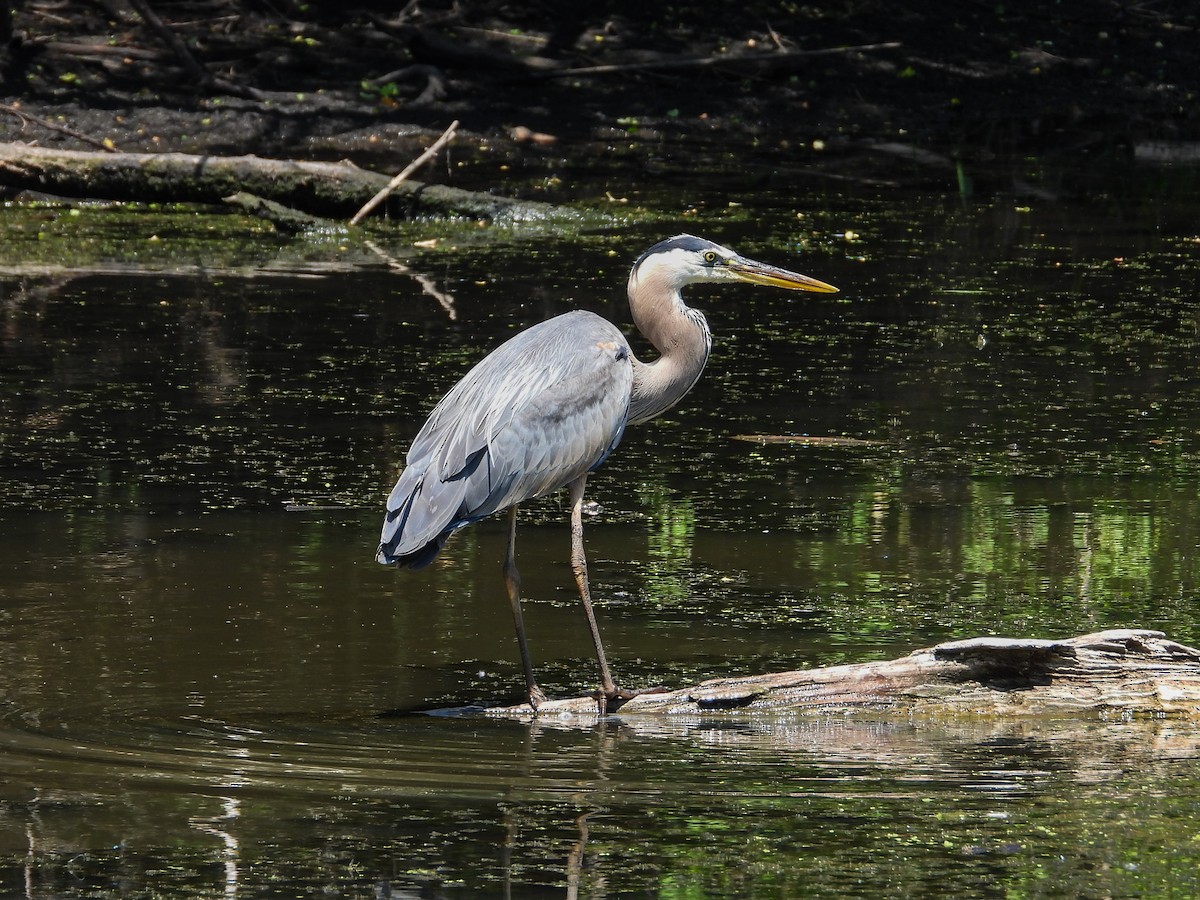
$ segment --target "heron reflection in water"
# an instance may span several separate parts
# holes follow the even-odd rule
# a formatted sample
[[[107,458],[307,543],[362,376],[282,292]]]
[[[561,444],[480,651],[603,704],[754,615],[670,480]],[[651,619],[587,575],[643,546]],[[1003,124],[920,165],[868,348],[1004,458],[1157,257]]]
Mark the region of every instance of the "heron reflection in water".
[[[590,311],[568,311],[515,335],[480,361],[435,407],[407,453],[407,464],[390,495],[377,554],[378,562],[417,570],[432,562],[455,530],[505,509],[509,515],[509,535],[503,568],[530,704],[535,709],[547,699],[535,679],[523,622],[515,545],[518,504],[566,486],[569,491],[571,514],[571,564],[600,668],[600,711],[618,706],[638,692],[618,688],[612,677],[593,610],[583,540],[582,507],[587,478],[617,446],[627,425],[644,423],[673,407],[698,381],[710,353],[711,335],[704,315],[685,304],[680,291],[689,284],[739,281],[794,290],[829,293],[838,289],[824,282],[746,258],[711,241],[681,234],[652,246],[633,264],[628,283],[628,298],[634,324],[660,355],[651,362],[640,361],[617,326]]]

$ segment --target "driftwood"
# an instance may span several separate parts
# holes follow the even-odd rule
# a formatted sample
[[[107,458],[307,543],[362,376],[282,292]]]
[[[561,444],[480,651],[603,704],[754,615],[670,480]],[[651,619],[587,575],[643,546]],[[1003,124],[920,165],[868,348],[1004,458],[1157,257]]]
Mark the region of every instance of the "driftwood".
[[[174,153],[104,153],[50,149],[14,143],[0,143],[0,186],[70,197],[141,202],[183,202],[219,204],[240,191],[314,215],[345,220],[389,184],[389,177],[345,162],[333,163],[268,159],[255,156],[221,157]],[[576,214],[548,204],[519,200],[409,180],[397,186],[388,201],[389,210],[403,216],[459,217],[507,222],[562,219]]]
[[[1172,641],[1156,630],[1117,629],[1061,640],[1014,639],[983,637],[940,644],[893,660],[706,681],[685,689],[638,695],[622,704],[616,714],[622,718],[666,716],[709,717],[780,715],[871,710],[908,715],[963,714],[990,717],[1022,716],[1053,713],[1200,717],[1200,651]],[[597,703],[591,696],[545,702],[537,711],[538,720],[597,716]],[[526,717],[533,713],[528,704],[486,710],[489,716]]]

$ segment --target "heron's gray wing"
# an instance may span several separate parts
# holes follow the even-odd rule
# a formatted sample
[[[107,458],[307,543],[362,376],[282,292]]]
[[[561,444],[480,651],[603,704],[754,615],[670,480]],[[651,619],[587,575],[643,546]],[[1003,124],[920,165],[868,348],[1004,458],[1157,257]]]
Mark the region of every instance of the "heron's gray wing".
[[[481,361],[437,405],[411,447],[405,469],[390,496],[377,560],[418,567],[431,561],[453,530],[507,507],[558,488],[599,465],[619,442],[626,422],[632,381],[632,365],[627,343],[616,326],[587,311],[561,315],[518,334]]]

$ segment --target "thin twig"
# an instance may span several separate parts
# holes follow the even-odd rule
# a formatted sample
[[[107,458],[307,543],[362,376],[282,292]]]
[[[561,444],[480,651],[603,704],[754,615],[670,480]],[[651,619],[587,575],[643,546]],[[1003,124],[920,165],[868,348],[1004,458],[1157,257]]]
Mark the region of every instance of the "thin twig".
[[[432,159],[442,148],[454,139],[459,122],[455,120],[438,139],[415,160],[397,175],[362,207],[349,222],[350,226],[355,226],[378,205],[384,200],[403,182],[422,166]]]
[[[111,141],[107,142],[90,137],[66,126],[60,125],[7,104],[0,104],[0,112],[7,113],[46,129],[61,133],[80,141],[99,148],[107,152],[118,152],[117,148]]]

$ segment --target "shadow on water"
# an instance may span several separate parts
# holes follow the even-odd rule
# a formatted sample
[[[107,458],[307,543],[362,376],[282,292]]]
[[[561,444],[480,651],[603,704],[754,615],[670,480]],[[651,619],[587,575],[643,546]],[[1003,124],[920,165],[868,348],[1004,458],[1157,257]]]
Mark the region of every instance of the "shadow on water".
[[[0,267],[0,526],[0,893],[38,897],[171,894],[201,896],[858,896],[876,893],[1141,895],[1197,892],[1199,780],[1194,729],[1166,720],[898,721],[838,718],[520,724],[468,716],[382,715],[502,701],[522,684],[499,570],[505,525],[486,521],[461,534],[426,572],[399,575],[372,562],[382,503],[408,443],[435,398],[490,347],[528,323],[580,306],[627,323],[622,287],[629,263],[664,227],[634,222],[612,233],[457,244],[453,234],[435,251],[341,249],[337,235],[287,245],[228,216],[155,224],[86,210],[73,223],[3,211],[10,255]],[[1196,644],[1200,443],[1194,195],[1143,169],[1136,190],[1114,184],[1083,201],[1067,174],[1041,194],[948,195],[858,187],[795,198],[776,183],[655,202],[694,211],[685,227],[842,286],[842,296],[801,300],[766,291],[691,294],[714,326],[714,357],[692,397],[653,426],[634,430],[589,486],[596,505],[587,532],[594,590],[614,667],[626,684],[649,684],[895,656],[946,638],[991,633],[1042,638],[1135,624]],[[578,694],[596,678],[569,571],[564,502],[555,496],[524,509],[519,543],[531,639],[541,682],[553,694]],[[65,266],[62,240],[82,230],[97,254]]]

